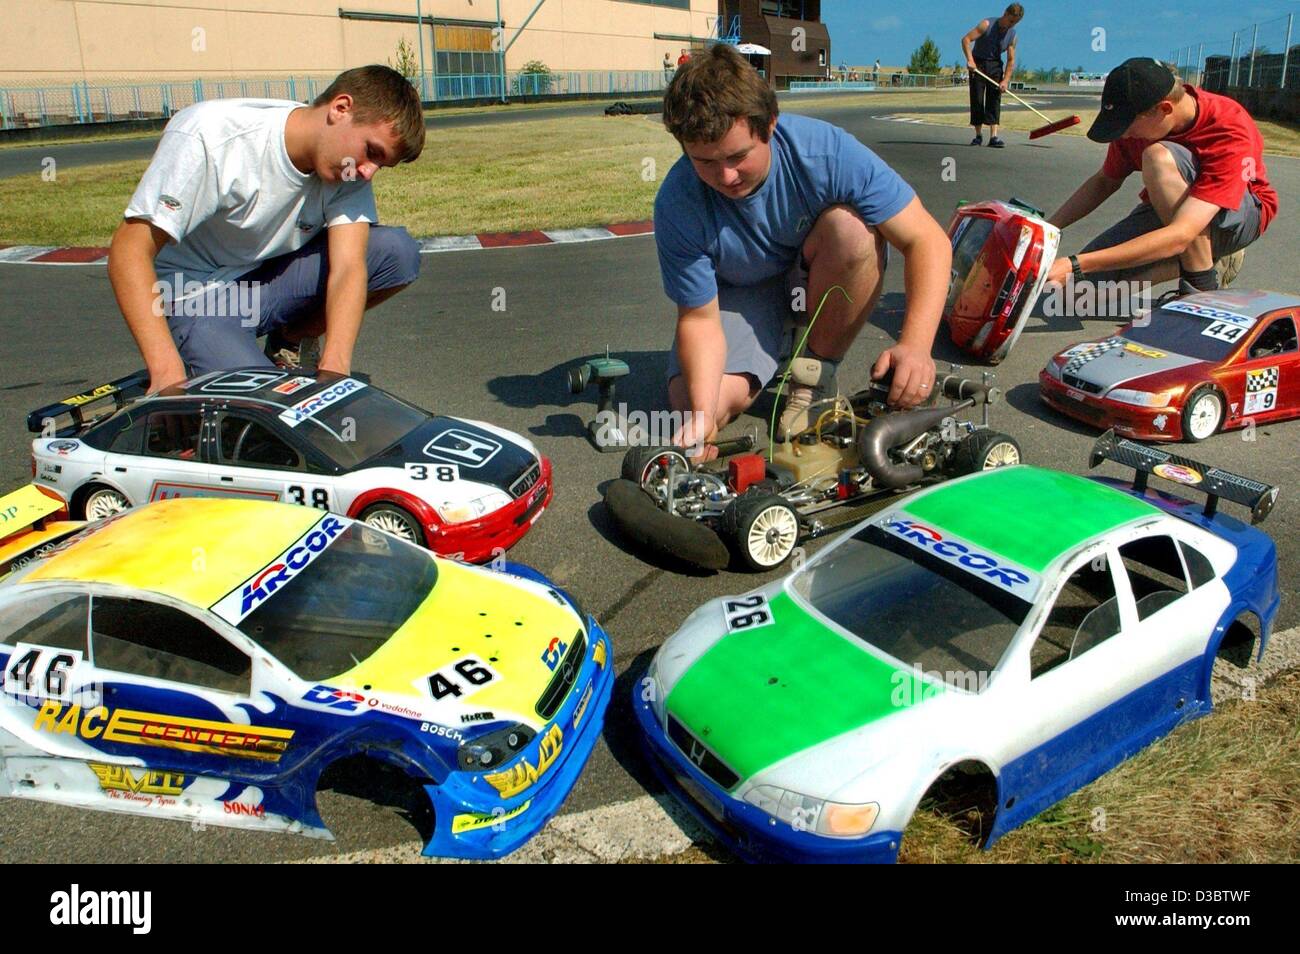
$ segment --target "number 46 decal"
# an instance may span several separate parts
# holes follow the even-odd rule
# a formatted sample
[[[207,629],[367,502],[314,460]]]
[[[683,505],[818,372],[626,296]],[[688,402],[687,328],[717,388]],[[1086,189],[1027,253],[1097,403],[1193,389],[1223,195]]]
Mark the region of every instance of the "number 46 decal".
[[[50,698],[68,698],[70,690],[70,674],[82,659],[82,652],[73,650],[54,650],[19,642],[15,647],[4,675],[4,692],[16,695],[33,695]]]
[[[467,696],[496,679],[498,675],[489,667],[476,657],[470,656],[460,660],[453,665],[438,671],[428,677],[427,684],[433,700],[440,700],[448,696],[458,697]]]

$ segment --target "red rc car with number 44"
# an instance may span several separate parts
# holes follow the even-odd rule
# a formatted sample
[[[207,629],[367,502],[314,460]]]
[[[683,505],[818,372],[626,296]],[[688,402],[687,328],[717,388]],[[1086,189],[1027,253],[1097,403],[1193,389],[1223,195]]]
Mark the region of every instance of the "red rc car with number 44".
[[[1296,331],[1300,318],[1300,298],[1272,292],[1221,290],[1191,295],[1164,303],[1107,338],[1075,345],[1053,356],[1040,374],[1040,396],[1053,408],[1100,429],[1113,428],[1119,435],[1138,439],[1201,441],[1220,431],[1300,417],[1300,353]]]

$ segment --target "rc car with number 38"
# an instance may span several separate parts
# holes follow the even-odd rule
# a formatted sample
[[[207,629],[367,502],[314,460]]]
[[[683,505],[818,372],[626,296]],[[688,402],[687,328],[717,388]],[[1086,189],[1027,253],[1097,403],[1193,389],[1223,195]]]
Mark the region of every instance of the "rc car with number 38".
[[[33,482],[58,494],[74,518],[99,519],[147,502],[180,497],[224,497],[288,502],[343,514],[431,549],[473,563],[489,559],[515,544],[540,516],[554,494],[550,464],[525,437],[485,423],[431,414],[374,386],[362,377],[257,368],[209,373],[153,395],[144,396],[145,375],[132,375],[29,413],[28,429],[43,436],[33,441]]]

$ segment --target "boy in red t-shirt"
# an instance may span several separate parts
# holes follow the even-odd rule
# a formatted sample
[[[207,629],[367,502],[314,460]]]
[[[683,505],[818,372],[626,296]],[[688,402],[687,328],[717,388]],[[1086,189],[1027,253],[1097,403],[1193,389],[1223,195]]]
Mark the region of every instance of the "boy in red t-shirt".
[[[1072,273],[1075,281],[1134,280],[1156,283],[1180,278],[1180,293],[1212,290],[1230,282],[1240,268],[1245,248],[1262,234],[1278,210],[1277,194],[1268,182],[1260,133],[1246,110],[1234,100],[1184,84],[1166,66],[1151,58],[1132,58],[1107,75],[1100,113],[1087,134],[1091,140],[1111,144],[1101,170],[1088,179],[1049,219],[1063,229],[1090,213],[1119,188],[1129,173],[1140,171],[1144,186],[1140,204],[1124,219],[1097,237],[1078,254],[1055,261],[1048,280],[1062,285]]]

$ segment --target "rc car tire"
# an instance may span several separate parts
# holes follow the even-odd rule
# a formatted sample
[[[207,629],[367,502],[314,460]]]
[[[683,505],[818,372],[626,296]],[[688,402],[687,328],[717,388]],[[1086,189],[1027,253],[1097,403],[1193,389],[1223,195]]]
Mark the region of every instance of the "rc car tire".
[[[1213,386],[1206,384],[1196,389],[1185,402],[1182,417],[1182,429],[1184,441],[1191,443],[1197,443],[1206,439],[1218,432],[1223,421],[1224,413],[1224,405],[1223,398]]]
[[[131,507],[130,501],[121,493],[115,489],[102,484],[95,484],[88,487],[82,498],[80,508],[80,518],[91,521],[106,518],[123,512]]]
[[[671,458],[674,465],[683,469],[689,469],[689,463],[680,449],[660,447],[633,447],[628,450],[623,459],[621,473],[623,478],[631,481],[644,489],[646,484],[663,465],[659,462],[664,458]]]
[[[978,430],[966,437],[954,452],[953,467],[957,475],[971,474],[1006,466],[1022,463],[1022,453],[1018,442],[1008,435],[988,430]]]
[[[721,526],[724,538],[729,541],[744,564],[752,570],[763,571],[771,570],[783,564],[793,552],[799,539],[799,525],[798,514],[790,504],[777,495],[763,492],[750,492],[733,499],[723,512]]]
[[[359,516],[360,521],[370,526],[421,546],[425,545],[425,540],[418,521],[410,512],[397,504],[382,502],[366,507]]]

